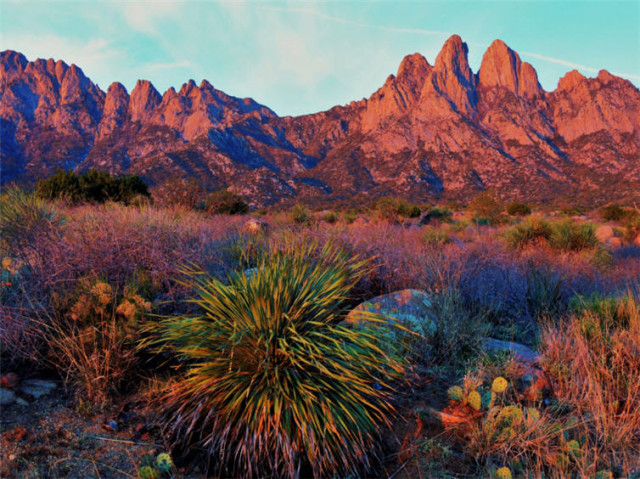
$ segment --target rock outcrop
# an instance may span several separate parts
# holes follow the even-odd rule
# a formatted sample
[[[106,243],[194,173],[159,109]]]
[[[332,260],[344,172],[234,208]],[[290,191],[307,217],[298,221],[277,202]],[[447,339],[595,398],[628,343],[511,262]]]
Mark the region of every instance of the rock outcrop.
[[[613,200],[639,196],[640,187],[640,91],[631,83],[602,70],[595,78],[587,78],[575,70],[566,74],[552,93],[542,90],[535,69],[499,39],[486,50],[477,75],[469,68],[467,46],[457,34],[447,40],[432,66],[419,52],[406,57],[392,76],[371,97],[319,113],[294,117],[278,117],[272,110],[248,98],[236,98],[214,88],[206,79],[199,84],[192,80],[161,95],[149,81],[140,80],[129,94],[122,84],[114,83],[104,93],[76,66],[53,60],[29,61],[19,52],[7,51],[0,53],[0,123],[2,135],[0,153],[2,182],[32,182],[61,168],[83,170],[93,167],[119,174],[139,174],[157,188],[176,178],[192,178],[210,188],[229,187],[257,206],[286,201],[361,203],[383,195],[407,196],[416,201],[438,197],[466,199],[485,189],[493,189],[506,199],[549,200],[571,197]]]

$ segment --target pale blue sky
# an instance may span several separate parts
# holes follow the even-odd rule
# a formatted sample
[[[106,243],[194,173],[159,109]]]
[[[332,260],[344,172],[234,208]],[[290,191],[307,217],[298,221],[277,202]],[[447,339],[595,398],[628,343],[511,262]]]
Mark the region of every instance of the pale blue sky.
[[[53,58],[76,64],[105,91],[112,81],[121,81],[130,92],[138,78],[150,79],[161,93],[171,86],[178,88],[189,79],[207,79],[217,88],[238,97],[250,96],[282,115],[311,113],[371,95],[398,66],[405,55],[420,51],[432,65],[444,41],[455,32],[468,43],[471,67],[477,72],[484,51],[495,37],[503,40],[536,68],[543,88],[553,90],[562,74],[575,68],[590,77],[602,68],[640,84],[640,1],[518,1],[363,2],[359,1],[321,2],[292,2],[134,1],[0,0],[0,49],[19,50],[30,59]]]

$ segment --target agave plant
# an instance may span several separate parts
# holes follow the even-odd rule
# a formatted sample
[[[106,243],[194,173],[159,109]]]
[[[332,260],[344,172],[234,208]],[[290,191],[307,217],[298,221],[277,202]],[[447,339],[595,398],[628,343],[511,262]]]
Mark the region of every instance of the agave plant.
[[[332,246],[307,246],[271,252],[260,263],[250,278],[243,274],[230,275],[228,285],[191,269],[185,271],[188,285],[193,288],[201,312],[198,316],[166,318],[158,324],[156,345],[170,347],[189,365],[188,374],[163,397],[165,429],[175,446],[194,446],[205,449],[217,464],[219,470],[245,477],[270,474],[280,477],[293,477],[310,473],[317,477],[371,468],[377,448],[380,427],[386,423],[393,410],[391,403],[392,383],[402,374],[402,363],[395,355],[378,347],[379,341],[372,329],[352,329],[342,321],[347,313],[349,292],[366,271],[365,265]],[[370,313],[362,313],[371,324],[382,319]]]

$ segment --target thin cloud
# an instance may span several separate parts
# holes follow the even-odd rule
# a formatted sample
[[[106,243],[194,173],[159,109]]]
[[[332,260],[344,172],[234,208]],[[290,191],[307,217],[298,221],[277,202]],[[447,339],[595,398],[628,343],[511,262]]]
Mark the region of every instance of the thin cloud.
[[[117,4],[121,9],[121,13],[125,21],[134,29],[140,32],[148,34],[156,35],[160,34],[158,25],[158,21],[172,16],[178,11],[180,6],[178,2],[169,0],[162,2],[129,2],[121,4]]]
[[[596,73],[600,71],[600,69],[579,64],[571,62],[566,60],[550,57],[535,53],[527,52],[520,52],[520,55],[532,57],[541,60],[552,63],[563,65],[572,68],[585,71]],[[640,80],[640,75],[636,75],[627,73],[611,72],[614,75],[631,79]]]
[[[184,60],[184,61],[161,63],[150,64],[144,65],[145,70],[160,71],[169,70],[179,68],[188,68],[192,67],[192,63],[189,61]]]
[[[397,33],[405,33],[425,35],[451,35],[451,33],[437,30],[432,30],[412,28],[407,28],[379,25],[356,21],[346,18],[329,15],[310,8],[294,8],[262,7],[264,9],[272,11],[286,12],[304,14],[313,16],[338,23],[353,25],[368,28]]]

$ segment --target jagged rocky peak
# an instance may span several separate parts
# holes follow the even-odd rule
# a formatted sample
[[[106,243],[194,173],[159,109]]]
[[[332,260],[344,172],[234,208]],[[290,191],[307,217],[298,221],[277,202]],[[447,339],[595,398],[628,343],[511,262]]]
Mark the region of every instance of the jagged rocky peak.
[[[190,79],[187,83],[183,84],[179,92],[180,97],[181,96],[190,96],[197,93],[199,89],[194,80]]]
[[[405,57],[400,64],[397,73],[397,79],[408,78],[417,81],[424,81],[425,77],[428,75],[432,68],[425,57],[419,53],[414,53]]]
[[[6,50],[1,52],[0,53],[0,75],[2,75],[2,81],[5,81],[5,77],[11,75],[20,74],[24,70],[28,63],[27,58],[22,54],[18,52],[10,50]]]
[[[468,63],[468,48],[459,35],[453,35],[446,41],[436,59],[433,78],[433,85],[437,91],[445,96],[455,107],[459,111],[466,113],[470,113],[474,109],[476,101],[475,92],[475,77]]]
[[[565,74],[559,81],[558,84],[558,90],[568,91],[572,89],[587,78],[575,69]]]
[[[129,110],[132,121],[143,121],[149,119],[153,113],[153,112],[162,101],[162,97],[150,81],[146,80],[138,80],[134,88],[131,93],[129,105]]]
[[[511,49],[501,40],[497,39],[490,46],[484,54],[478,76],[478,84],[482,87],[502,87],[507,89],[517,95],[524,97],[531,98],[540,94],[542,90],[539,84],[536,71],[529,63],[522,62],[517,52]]]
[[[104,106],[104,115],[123,112],[128,108],[129,100],[129,95],[124,85],[118,82],[113,82],[107,90]]]

